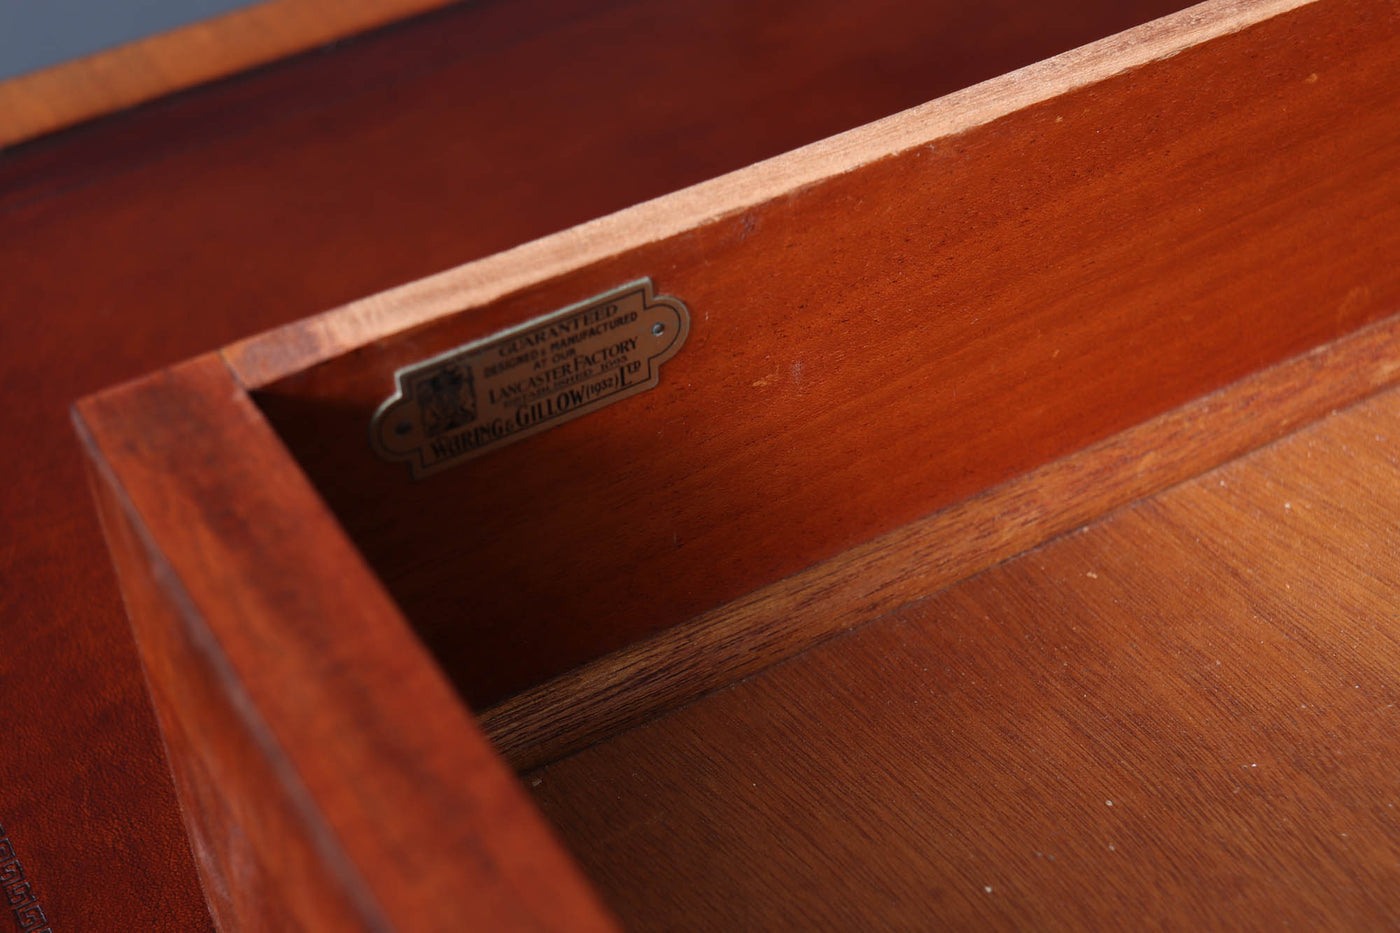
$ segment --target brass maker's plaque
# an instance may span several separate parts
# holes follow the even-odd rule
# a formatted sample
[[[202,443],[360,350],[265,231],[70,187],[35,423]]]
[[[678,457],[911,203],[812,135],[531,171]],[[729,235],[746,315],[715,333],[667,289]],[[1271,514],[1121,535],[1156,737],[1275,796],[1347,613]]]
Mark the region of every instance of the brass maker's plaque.
[[[416,479],[555,426],[656,386],[661,365],[679,350],[689,331],[689,312],[678,299],[653,295],[652,282],[645,278],[595,298],[396,371],[396,393],[383,403],[371,420],[370,437],[375,452],[386,461],[408,461]]]

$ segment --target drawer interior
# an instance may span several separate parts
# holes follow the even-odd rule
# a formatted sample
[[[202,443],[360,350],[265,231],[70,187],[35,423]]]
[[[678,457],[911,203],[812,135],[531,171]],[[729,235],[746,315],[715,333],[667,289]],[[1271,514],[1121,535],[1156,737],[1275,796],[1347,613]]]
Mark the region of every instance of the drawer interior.
[[[255,400],[471,705],[480,711],[744,599],[956,504],[1386,316],[1400,298],[1400,275],[1386,257],[1396,240],[1393,110],[1383,70],[1390,38],[1315,4],[1222,35],[1028,103],[1022,89],[1074,71],[1054,62],[916,109],[486,261],[363,304],[362,319],[391,321],[404,302],[429,303],[442,311],[251,386]],[[375,456],[366,440],[372,415],[395,390],[395,371],[642,279],[690,307],[691,335],[650,391],[422,479]],[[490,291],[494,272],[515,263],[522,285],[453,310],[453,281]],[[562,251],[594,256],[550,277],[533,266]],[[783,181],[813,165],[828,166],[809,183]],[[274,353],[315,340],[271,337]],[[870,608],[848,604],[832,612],[852,621]],[[1321,61],[1359,62],[1318,76]],[[1208,82],[1208,92],[1183,94],[1183,83]],[[598,151],[632,144],[610,136]],[[864,163],[861,146],[886,146]]]
[[[1400,789],[1392,758],[1400,744],[1400,634],[1395,627],[1396,438],[1400,435],[1400,392],[1390,391],[831,641],[661,718],[525,775],[525,783],[628,929],[852,929],[880,918],[881,929],[1106,929],[1144,925],[1204,929],[1260,921],[1264,926],[1383,925],[1395,909]]]
[[[606,256],[454,314],[438,315],[254,386],[253,397],[624,923],[637,929],[849,926],[874,914],[915,930],[931,915],[956,923],[1047,928],[1126,924],[1141,913],[1208,925],[1189,893],[1208,878],[1261,905],[1272,883],[1364,864],[1304,822],[1311,813],[1367,829],[1379,850],[1394,843],[1388,822],[1348,790],[1354,778],[1379,800],[1396,789],[1375,770],[1369,732],[1348,726],[1343,743],[1361,762],[1342,779],[1324,751],[1326,728],[1286,717],[1325,700],[1319,666],[1388,702],[1395,668],[1385,632],[1340,659],[1325,646],[1347,630],[1347,610],[1325,586],[1364,590],[1371,621],[1385,599],[1367,588],[1382,568],[1350,559],[1337,529],[1366,512],[1355,494],[1385,459],[1324,474],[1299,458],[1359,431],[1387,437],[1394,392],[1210,472],[1214,467],[1389,384],[1399,281],[1383,257],[1393,248],[1392,120],[1346,117],[1337,94],[1381,114],[1380,95],[1361,71],[1318,97],[1314,55],[1295,40],[1325,31],[1305,11],[1182,51],[1170,67],[1129,71]],[[691,311],[688,341],[649,391],[426,477],[375,457],[364,439],[399,370],[642,279]],[[1290,577],[1293,496],[1338,519],[1301,537],[1310,572]],[[1230,833],[1292,855],[1257,872]],[[1181,93],[1183,77],[1226,74],[1207,99]],[[1362,916],[1378,902],[1332,894],[1326,910]],[[1290,827],[1266,827],[1269,803],[1307,786],[1280,806]],[[1299,612],[1286,595],[1295,580],[1318,598]],[[1279,57],[1268,69],[1249,64],[1260,47]],[[1345,28],[1328,43],[1371,41]]]
[[[537,289],[477,313],[370,347],[258,389],[254,396],[468,700],[479,709],[728,602],[1199,392],[1190,377],[1149,388],[1142,411],[1114,411],[1099,375],[1117,340],[1153,311],[1147,305],[1081,354],[1069,345],[1089,339],[1067,290],[1093,285],[1099,274],[1087,268],[1039,298],[987,257],[967,221],[1036,241],[1025,217],[1052,224],[1064,209],[1050,181],[1028,202],[1017,184],[985,205],[948,204],[910,216],[907,231],[866,212],[872,255],[884,249],[891,275],[812,278],[806,264],[826,264],[840,244],[811,234],[835,227],[852,203],[876,204],[908,185],[911,171],[934,197],[979,153],[950,153],[952,168],[900,165],[854,189],[824,192],[804,210],[755,212],[655,254],[590,272],[567,288]],[[646,42],[669,51],[648,73],[647,101],[671,101],[639,123],[620,126],[605,112],[596,132],[575,134],[554,165],[531,149],[527,179],[514,176],[525,155],[515,126],[568,99],[593,110],[635,106],[636,87],[621,91],[610,68],[598,73],[585,101],[570,75],[589,66],[588,48],[602,40],[613,46],[643,29],[694,31],[659,3],[577,22],[577,43],[516,114],[482,114],[482,186],[532,189],[530,200],[488,209],[546,211],[580,160],[613,208],[650,193],[636,179],[667,178],[670,165],[709,152],[699,171],[721,173],[843,127],[812,119],[813,109],[838,111],[849,127],[1168,12],[1180,3],[1142,0],[1131,4],[1071,2],[1048,6],[888,3],[851,23],[848,10],[706,9],[703,33],[684,43]],[[417,483],[402,466],[378,462],[364,443],[371,414],[392,392],[394,369],[644,276],[689,305],[696,321],[688,346],[665,368],[658,390]],[[761,244],[764,280],[718,282],[698,266],[720,267],[747,244]],[[976,308],[989,290],[1011,291],[1002,301],[1040,302],[1052,318],[1002,322]],[[1009,420],[999,435],[975,436],[986,407],[959,405],[955,395],[1001,397]],[[715,58],[714,44],[766,56],[771,67],[738,72]],[[1048,434],[1021,429],[1066,389],[1064,423]],[[1045,326],[1079,328],[1082,335],[1042,354],[1028,346]],[[1269,352],[1236,348],[1218,383],[1247,371]],[[926,292],[938,277],[971,269],[974,274],[934,300]],[[1003,152],[997,172],[1018,173],[1037,156]],[[900,265],[925,267],[906,284],[892,282]],[[869,433],[861,425],[884,410],[886,426]],[[1087,143],[1101,128],[1086,121],[1075,131]],[[944,412],[937,421],[920,414],[929,404]],[[470,223],[490,227],[489,212]]]

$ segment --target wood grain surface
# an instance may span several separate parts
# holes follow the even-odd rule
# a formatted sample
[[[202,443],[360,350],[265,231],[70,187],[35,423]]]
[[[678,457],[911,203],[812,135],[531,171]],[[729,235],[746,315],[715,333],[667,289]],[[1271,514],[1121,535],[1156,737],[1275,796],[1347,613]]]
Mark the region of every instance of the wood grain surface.
[[[220,930],[301,931],[612,930],[613,926],[405,621],[217,354],[207,355],[79,402],[74,415],[93,466],[108,531],[211,912]]]
[[[261,388],[256,398],[470,703],[482,707],[697,615],[1400,309],[1400,175],[1390,169],[1400,158],[1400,12],[1390,0],[1323,0],[1276,15],[1272,4],[1225,4],[1216,32],[1195,32],[1197,10],[1172,19],[1201,43],[1140,66],[1083,65],[1099,82],[1046,85],[1047,99],[947,136],[937,106],[895,119],[928,122],[932,139],[696,227],[560,273],[546,264],[528,286],[497,301],[387,336]],[[365,430],[401,367],[646,276],[691,307],[691,334],[655,389],[419,482],[366,448]],[[446,307],[481,270],[469,267],[359,307],[393,320],[402,293]],[[320,351],[320,321],[266,338]],[[1142,53],[1124,39],[1101,52],[1136,64]],[[586,242],[597,229],[585,226],[551,242]],[[1146,31],[1153,49],[1171,48],[1156,24]]]
[[[1194,476],[1400,380],[1400,317],[1392,319],[1269,369],[804,570],[682,624],[631,645],[483,710],[479,721],[498,749],[520,770],[533,769],[645,721],[1029,549],[1137,499]]]
[[[327,928],[356,931],[386,927],[382,908],[364,893],[364,883],[336,846],[323,818],[305,805],[306,789],[289,779],[291,769],[261,722],[249,721],[246,696],[229,696],[234,679],[227,661],[209,647],[214,641],[174,579],[168,562],[149,547],[149,531],[130,515],[130,503],[104,462],[92,468],[92,485],[108,545],[118,572],[126,609],[142,649],[142,662],[181,805],[180,813],[199,869],[206,905],[218,930],[263,931]]]
[[[889,117],[835,135],[657,199],[462,266],[238,342],[223,351],[245,385],[257,389],[332,358],[461,311],[486,306],[523,289],[744,212],[871,163],[957,135],[1024,109],[1280,15],[1315,0],[1223,0],[1200,4],[943,96]],[[637,128],[619,124],[615,130],[631,138]],[[997,12],[985,7],[976,16],[994,18]]]
[[[1395,630],[1400,502],[1400,394],[1393,390],[671,714],[532,774],[528,782],[629,930],[1030,929],[1355,930],[1389,928],[1400,910],[1400,638]]]
[[[452,0],[268,0],[0,82],[0,149],[58,129],[242,71],[441,6]]]
[[[1028,5],[1007,1],[971,8],[959,3],[884,3],[859,18],[835,2],[771,7],[771,22],[745,4],[517,2],[456,8],[5,150],[0,156],[0,371],[6,456],[0,459],[0,685],[7,711],[7,751],[0,758],[0,819],[51,922],[60,930],[212,930],[178,813],[169,773],[66,413],[72,399],[292,320],[485,255],[835,133],[1132,25],[1181,5],[1179,0]],[[667,51],[649,61],[648,84],[638,84],[620,52],[654,42]],[[655,145],[639,147],[617,129],[635,124],[653,127]],[[525,118],[534,114],[566,131],[566,146]]]

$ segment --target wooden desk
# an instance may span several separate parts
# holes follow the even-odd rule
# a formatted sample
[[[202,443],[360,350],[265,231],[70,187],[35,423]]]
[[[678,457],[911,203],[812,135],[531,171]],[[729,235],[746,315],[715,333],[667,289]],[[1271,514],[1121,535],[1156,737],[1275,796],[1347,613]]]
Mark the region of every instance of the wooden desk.
[[[11,709],[10,754],[0,760],[1,819],[56,929],[199,929],[208,926],[128,638],[70,438],[66,405],[75,397],[255,332],[518,243],[830,134],[1117,30],[1174,4],[1088,7],[1081,17],[991,11],[983,32],[958,31],[956,49],[939,43],[962,6],[908,5],[852,20],[843,4],[788,17],[793,33],[765,38],[761,54],[734,54],[758,41],[741,7],[716,11],[710,4],[525,5],[446,11],[328,54],[314,54],[7,152],[0,158],[0,305],[7,422],[14,454],[4,462],[5,696]],[[550,26],[566,19],[592,41],[557,43]],[[623,131],[638,125],[657,127],[654,147],[636,148]],[[528,100],[541,123],[522,127],[511,120]],[[646,89],[635,83],[635,58],[648,49]],[[696,33],[702,5],[712,30]]]

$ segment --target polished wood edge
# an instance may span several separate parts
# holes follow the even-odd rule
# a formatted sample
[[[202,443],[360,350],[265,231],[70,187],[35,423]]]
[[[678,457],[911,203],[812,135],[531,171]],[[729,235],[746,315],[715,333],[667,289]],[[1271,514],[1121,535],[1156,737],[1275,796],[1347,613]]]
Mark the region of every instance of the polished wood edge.
[[[245,70],[454,2],[450,0],[269,0],[107,50],[0,82],[0,149],[97,117]]]
[[[207,907],[219,927],[235,928],[251,919],[240,912],[238,894],[228,890],[230,876],[240,872],[247,881],[248,866],[237,872],[230,863],[238,858],[220,845],[218,819],[206,813],[210,798],[237,801],[229,807],[255,816],[258,825],[240,827],[237,835],[248,839],[255,850],[287,852],[289,835],[316,852],[315,876],[283,875],[297,884],[297,898],[314,903],[320,915],[350,929],[377,930],[386,926],[382,908],[365,894],[366,885],[341,848],[323,816],[313,804],[291,761],[248,695],[212,629],[156,539],[109,458],[106,443],[97,439],[104,417],[94,396],[73,404],[71,418],[85,455],[89,484],[141,659],[144,679],[160,725],[163,749],[181,802],[181,815]],[[208,693],[218,697],[216,716],[235,722],[241,735],[225,744],[242,747],[234,752],[188,748],[189,733],[209,728],[207,710],[198,713],[161,672],[163,664],[187,662],[183,677],[202,682]],[[245,788],[230,786],[191,788],[210,774],[231,771],[260,786],[259,801],[247,802]],[[284,902],[279,907],[281,922],[300,929],[299,906]],[[192,658],[171,657],[170,642],[182,642],[192,648]],[[183,638],[162,639],[174,629],[182,630]],[[208,355],[185,365],[208,364]],[[133,382],[108,391],[117,394]]]
[[[516,696],[484,711],[479,719],[488,735],[517,770],[528,771],[627,729],[1043,543],[1118,508],[1194,476],[1274,440],[1300,426],[1400,382],[1400,317],[1394,317],[1258,373],[1202,398],[966,500]]]
[[[256,389],[364,345],[459,312],[479,308],[540,283],[650,244],[717,222],[867,164],[968,131],[1022,109],[1235,32],[1320,0],[1212,0],[883,119],[631,208],[232,344],[222,352],[244,386]]]
[[[244,800],[232,812],[256,814],[262,793],[293,801],[301,827],[280,830],[300,841],[308,831],[320,859],[344,890],[325,894],[317,903],[352,905],[368,929],[423,930],[450,929],[475,918],[495,929],[612,930],[612,921],[383,589],[218,354],[208,354],[77,402],[73,417],[95,468],[149,554],[152,570],[171,607],[169,624],[182,628],[219,679],[217,706],[232,710],[263,752],[257,770],[275,775],[278,786],[237,787]],[[204,674],[144,656],[147,679],[186,679]],[[218,735],[204,735],[195,744],[221,742]],[[230,788],[207,788],[216,798]],[[320,918],[340,930],[336,917]]]

